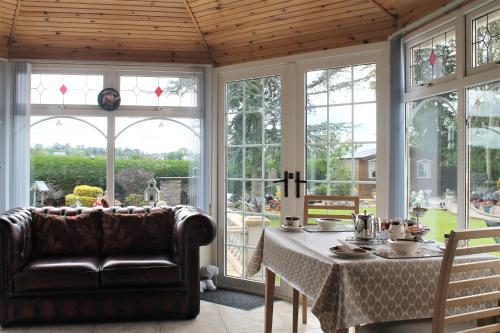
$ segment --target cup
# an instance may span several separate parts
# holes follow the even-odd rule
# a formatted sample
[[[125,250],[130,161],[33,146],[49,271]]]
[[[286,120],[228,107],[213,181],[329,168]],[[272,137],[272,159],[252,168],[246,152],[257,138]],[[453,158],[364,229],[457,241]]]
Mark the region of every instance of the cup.
[[[299,227],[300,223],[300,217],[294,216],[286,216],[285,219],[285,225],[289,227]]]

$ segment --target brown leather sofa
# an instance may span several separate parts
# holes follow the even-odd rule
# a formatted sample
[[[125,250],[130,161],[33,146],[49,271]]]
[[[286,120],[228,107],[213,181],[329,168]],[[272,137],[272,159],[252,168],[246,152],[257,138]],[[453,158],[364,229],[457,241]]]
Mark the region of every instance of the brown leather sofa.
[[[193,318],[197,316],[200,310],[199,267],[199,247],[211,243],[215,236],[215,224],[212,218],[187,205],[178,207],[144,208],[135,207],[123,208],[116,207],[104,209],[44,208],[13,209],[0,215],[1,267],[0,275],[1,287],[0,318],[1,326],[32,323],[93,321],[126,319]],[[84,224],[79,220],[82,216],[86,219]]]

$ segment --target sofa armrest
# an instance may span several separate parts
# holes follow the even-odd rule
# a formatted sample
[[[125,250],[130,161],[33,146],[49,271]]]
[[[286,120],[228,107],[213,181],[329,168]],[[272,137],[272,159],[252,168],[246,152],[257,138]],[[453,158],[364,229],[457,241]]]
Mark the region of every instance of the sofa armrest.
[[[31,259],[32,251],[32,240],[31,209],[16,208],[0,214],[0,235],[1,249],[2,253],[0,257],[0,280],[2,284],[2,288],[4,292],[13,290],[11,283],[11,277],[17,272]]]
[[[190,206],[177,206],[174,215],[175,224],[174,228],[175,254],[179,254],[179,250],[188,246],[192,246],[197,247],[210,244],[216,236],[216,226],[214,221],[210,216],[203,214],[200,210]]]

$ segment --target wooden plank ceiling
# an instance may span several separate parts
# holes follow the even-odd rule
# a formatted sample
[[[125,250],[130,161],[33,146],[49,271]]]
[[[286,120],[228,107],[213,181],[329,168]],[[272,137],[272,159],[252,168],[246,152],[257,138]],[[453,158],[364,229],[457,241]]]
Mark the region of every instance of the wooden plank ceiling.
[[[399,28],[446,4],[449,0],[217,0],[0,0],[0,57],[43,59],[170,62],[224,65],[385,40],[388,36]]]

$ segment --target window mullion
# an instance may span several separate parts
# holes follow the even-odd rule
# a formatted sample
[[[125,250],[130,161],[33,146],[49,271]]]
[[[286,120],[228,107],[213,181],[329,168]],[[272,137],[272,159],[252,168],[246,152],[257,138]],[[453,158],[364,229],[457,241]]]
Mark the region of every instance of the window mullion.
[[[115,189],[114,187],[115,181],[114,182],[115,165],[115,117],[114,113],[107,116],[107,159],[106,168],[106,185],[107,199],[111,204],[115,205]]]

